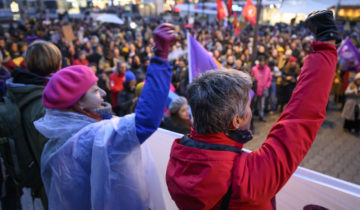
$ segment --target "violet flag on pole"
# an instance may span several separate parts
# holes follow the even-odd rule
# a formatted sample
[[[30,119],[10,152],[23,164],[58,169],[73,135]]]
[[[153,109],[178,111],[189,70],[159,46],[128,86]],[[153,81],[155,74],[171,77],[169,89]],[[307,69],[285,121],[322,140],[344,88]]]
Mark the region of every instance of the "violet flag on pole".
[[[193,79],[194,79],[200,74],[208,70],[218,69],[222,67],[217,64],[217,63],[211,54],[193,37],[188,33],[187,35],[188,53],[189,79],[189,83],[191,83]]]
[[[341,45],[338,50],[338,54],[339,60],[341,64],[352,63],[352,65],[356,66],[360,65],[360,52],[352,42],[350,38],[348,37]]]

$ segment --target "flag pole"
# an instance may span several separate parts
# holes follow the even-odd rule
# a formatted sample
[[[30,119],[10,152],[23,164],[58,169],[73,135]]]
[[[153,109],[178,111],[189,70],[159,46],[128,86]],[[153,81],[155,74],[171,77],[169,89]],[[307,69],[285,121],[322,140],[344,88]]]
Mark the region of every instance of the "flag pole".
[[[254,31],[254,38],[253,42],[252,51],[251,66],[254,66],[257,55],[257,40],[258,36],[259,22],[261,10],[261,4],[262,0],[257,0],[257,5],[256,3],[257,10],[257,14],[255,26]]]
[[[341,0],[338,0],[337,4],[335,8],[335,15],[334,13],[335,19],[334,17],[335,20],[335,22],[338,17],[338,12],[341,2]]]
[[[191,45],[190,40],[190,33],[191,32],[187,31],[187,42],[188,58],[188,71],[189,83],[191,83],[193,78],[192,77],[191,59],[191,48],[190,43]]]

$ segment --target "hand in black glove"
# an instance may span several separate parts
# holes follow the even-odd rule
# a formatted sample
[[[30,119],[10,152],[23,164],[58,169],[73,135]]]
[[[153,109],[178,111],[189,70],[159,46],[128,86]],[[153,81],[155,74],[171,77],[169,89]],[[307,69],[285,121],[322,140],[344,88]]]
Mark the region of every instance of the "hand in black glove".
[[[341,42],[341,39],[336,26],[335,23],[332,11],[324,10],[322,11],[318,11],[310,13],[305,21],[306,25],[315,36],[317,41],[328,41],[335,40],[337,44]]]

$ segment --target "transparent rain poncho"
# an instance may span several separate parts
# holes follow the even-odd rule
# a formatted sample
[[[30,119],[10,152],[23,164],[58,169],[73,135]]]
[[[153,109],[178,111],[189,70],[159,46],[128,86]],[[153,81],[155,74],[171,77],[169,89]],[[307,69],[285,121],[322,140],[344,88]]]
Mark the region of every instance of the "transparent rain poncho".
[[[45,116],[34,123],[38,130],[49,139],[42,154],[41,165],[41,173],[49,203],[49,209],[88,209],[148,209],[165,209],[158,175],[152,158],[145,141],[141,146],[136,135],[135,122],[135,114],[129,115],[121,118],[116,117],[98,122],[84,115],[71,112],[48,109]]]

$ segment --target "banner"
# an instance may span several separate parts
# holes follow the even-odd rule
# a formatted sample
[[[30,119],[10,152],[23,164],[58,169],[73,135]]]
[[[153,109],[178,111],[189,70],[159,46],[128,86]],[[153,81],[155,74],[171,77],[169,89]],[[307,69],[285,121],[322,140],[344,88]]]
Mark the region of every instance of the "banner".
[[[76,39],[75,35],[74,34],[73,29],[71,25],[64,25],[63,27],[62,25],[62,30],[65,40],[70,41],[72,41]]]
[[[188,33],[187,36],[188,52],[189,82],[190,83],[200,74],[208,70],[216,69],[221,68],[216,62],[215,60],[209,52],[194,38]]]

